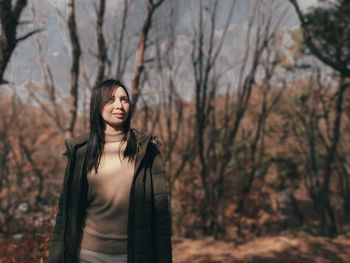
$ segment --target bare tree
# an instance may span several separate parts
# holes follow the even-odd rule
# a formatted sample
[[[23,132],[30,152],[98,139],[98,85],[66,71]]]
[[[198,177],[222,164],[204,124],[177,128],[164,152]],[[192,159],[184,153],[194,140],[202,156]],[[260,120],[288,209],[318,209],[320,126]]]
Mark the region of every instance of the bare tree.
[[[214,34],[216,27],[216,23],[218,7],[220,1],[216,0],[210,4],[208,9],[209,13],[210,28],[208,40],[208,47],[207,52],[204,48],[205,37],[207,34],[204,29],[204,10],[203,1],[200,1],[198,27],[198,32],[194,29],[196,33],[193,42],[193,47],[191,55],[192,65],[194,71],[195,87],[195,102],[196,126],[198,153],[200,164],[200,175],[205,195],[203,202],[203,207],[201,208],[203,221],[203,234],[208,235],[213,234],[216,223],[216,215],[213,214],[214,206],[219,205],[213,203],[214,199],[213,184],[211,176],[211,165],[216,162],[207,162],[215,151],[210,151],[213,147],[215,136],[206,137],[206,132],[209,122],[213,112],[215,101],[215,96],[218,83],[218,78],[214,77],[212,72],[216,63],[224,41],[233,13],[234,8],[236,1],[232,1],[228,16],[223,31],[223,33],[216,47],[214,45]],[[214,125],[215,121],[210,124]]]
[[[77,115],[78,101],[78,90],[79,70],[79,66],[81,51],[77,28],[75,18],[75,0],[68,0],[67,3],[68,18],[67,23],[71,41],[72,49],[72,54],[71,77],[71,86],[70,90],[71,102],[70,110],[68,120],[68,125],[66,129],[65,137],[72,137],[74,133],[74,129]]]
[[[6,198],[2,198],[0,211],[1,217],[2,233],[10,234],[24,226],[22,217],[16,217],[19,205],[24,203],[27,204],[28,210],[37,211],[45,199],[43,198],[44,186],[44,177],[41,169],[39,168],[37,160],[33,158],[35,149],[27,147],[26,141],[32,142],[33,137],[40,138],[31,132],[33,127],[29,127],[28,123],[36,123],[32,121],[38,117],[30,111],[29,107],[23,104],[15,93],[10,99],[1,100],[0,107],[3,114],[0,120],[0,132],[1,140],[0,147],[2,154],[0,155],[2,167],[0,177],[1,192],[6,191]],[[29,115],[24,118],[21,117],[23,112]],[[38,128],[35,132],[42,132]],[[24,137],[24,130],[27,134]],[[30,131],[28,135],[28,128]],[[43,150],[41,146],[40,150]],[[22,147],[24,144],[25,148]],[[32,198],[34,195],[35,199]]]
[[[129,0],[124,0],[124,6],[121,24],[121,28],[119,33],[118,44],[118,51],[117,64],[115,76],[116,79],[121,79],[123,76],[125,71],[126,65],[127,59],[128,61],[128,56],[127,51],[124,50],[124,40],[128,14],[130,6],[130,4]]]
[[[318,26],[318,20],[319,14],[306,18],[302,12],[296,0],[289,0],[294,7],[301,23],[305,44],[314,56],[324,63],[332,68],[340,74],[339,82],[335,100],[334,108],[335,116],[332,124],[330,136],[329,135],[327,146],[327,157],[325,161],[325,166],[323,172],[323,180],[322,185],[319,190],[318,202],[320,202],[321,208],[320,213],[325,225],[327,234],[331,236],[336,236],[338,232],[335,213],[330,203],[330,184],[334,162],[336,158],[337,150],[340,137],[341,124],[343,111],[343,102],[345,92],[350,85],[350,83],[347,78],[350,76],[349,63],[348,46],[344,50],[338,47],[343,44],[342,42],[341,35],[336,35],[330,38],[328,34],[323,34],[322,31],[315,30],[315,26]],[[329,12],[341,12],[344,10],[349,10],[349,4],[340,2],[345,5],[334,6],[335,10],[329,10]],[[339,24],[339,32],[345,29],[342,23]],[[325,19],[323,22],[331,24],[335,21]],[[347,17],[346,15],[338,18],[346,21]],[[337,55],[332,54],[334,49],[337,50]],[[331,16],[324,15],[329,19]]]
[[[36,89],[40,88],[32,82],[28,82],[26,85],[27,90],[29,91],[30,97],[34,99],[41,107],[43,111],[49,118],[53,120],[62,134],[64,134],[65,130],[64,126],[62,122],[61,110],[57,102],[57,90],[51,68],[48,62],[44,52],[42,42],[41,35],[35,35],[34,38],[37,48],[39,57],[38,61],[40,66],[41,73],[43,78],[43,87],[46,92],[48,100],[50,101],[50,105],[52,105],[52,108],[49,107],[39,99],[35,91],[32,90],[34,85]],[[33,22],[35,26],[37,24],[36,15],[36,9],[33,4],[31,9],[33,16]]]
[[[25,143],[25,139],[22,134],[19,137],[19,143],[22,150],[27,160],[31,166],[39,182],[38,187],[38,191],[36,195],[36,200],[35,204],[38,205],[38,203],[44,201],[43,196],[44,176],[42,173],[41,169],[39,168],[37,164],[33,158],[33,153],[34,155],[35,150],[30,150],[28,146]]]
[[[162,154],[168,178],[169,200],[172,205],[173,190],[175,183],[181,176],[187,164],[191,163],[196,155],[196,133],[191,129],[186,129],[193,120],[193,116],[189,113],[184,100],[181,95],[182,82],[179,76],[179,72],[182,66],[185,55],[179,56],[177,53],[176,32],[178,21],[178,12],[177,3],[171,2],[169,13],[165,13],[166,19],[160,27],[164,27],[167,41],[161,44],[159,33],[156,36],[156,52],[155,59],[152,64],[153,71],[148,73],[156,74],[157,77],[152,77],[153,82],[149,80],[149,86],[153,89],[151,98],[158,97],[153,95],[158,93],[160,102],[151,108],[157,107],[152,122],[148,121],[150,127],[160,136],[162,143]],[[173,217],[181,217],[181,215],[174,214]],[[155,29],[159,32],[158,25]]]
[[[248,156],[247,160],[250,165],[242,169],[244,176],[243,175],[244,180],[241,194],[238,200],[238,207],[236,212],[244,212],[244,204],[245,198],[249,193],[252,187],[254,179],[258,171],[267,171],[268,164],[264,164],[265,160],[264,159],[266,155],[264,141],[267,118],[278,102],[286,85],[285,81],[281,80],[282,86],[273,96],[271,93],[272,86],[271,81],[276,74],[276,70],[280,61],[279,60],[279,52],[275,46],[271,45],[267,45],[265,55],[266,59],[262,58],[261,65],[264,69],[264,76],[260,87],[262,100],[260,106],[260,110],[254,122],[256,123],[255,128],[251,133],[253,138],[249,141],[249,138],[243,139],[250,142],[247,149],[245,149],[246,155]]]
[[[0,48],[0,84],[6,82],[3,78],[5,71],[11,56],[16,47],[19,42],[24,40],[38,32],[39,32],[43,29],[36,29],[31,31],[20,37],[17,37],[17,29],[20,22],[20,17],[23,11],[27,4],[27,0],[17,0],[13,6],[11,0],[2,0],[0,3],[0,21],[1,25]]]
[[[337,164],[336,168],[339,175],[339,183],[338,188],[341,196],[343,200],[343,204],[344,218],[345,223],[349,222],[350,220],[350,168],[349,155],[347,149],[346,144],[344,140],[340,143],[341,154],[337,154]]]
[[[140,94],[140,81],[141,75],[144,69],[145,59],[144,59],[147,46],[148,35],[152,25],[152,18],[155,11],[165,0],[159,0],[155,2],[152,0],[148,0],[147,11],[147,15],[143,25],[138,47],[138,51],[135,70],[134,77],[132,81],[132,99],[130,107],[131,113],[135,112],[137,102],[139,98]]]
[[[206,9],[210,16],[210,31],[206,34],[204,30],[203,13],[204,8],[201,1],[198,27],[192,53],[192,62],[194,70],[195,82],[196,127],[200,168],[200,175],[205,195],[201,208],[203,221],[203,234],[220,237],[223,232],[223,217],[224,205],[223,200],[227,175],[233,173],[232,161],[243,149],[243,144],[237,143],[238,133],[241,127],[243,119],[249,104],[254,85],[257,85],[257,72],[264,56],[270,59],[266,64],[265,81],[262,85],[264,90],[261,111],[258,118],[254,137],[249,148],[252,154],[249,161],[254,164],[248,175],[248,179],[242,192],[242,201],[249,192],[254,178],[264,153],[258,145],[263,144],[264,126],[268,115],[272,108],[278,100],[279,94],[268,104],[267,100],[270,89],[270,82],[278,61],[276,53],[272,52],[267,49],[275,39],[277,30],[286,11],[279,16],[275,17],[275,11],[278,7],[273,3],[267,6],[271,9],[266,12],[264,3],[256,2],[246,30],[245,46],[237,83],[228,85],[228,89],[225,96],[223,109],[216,108],[217,90],[222,72],[215,73],[215,62],[221,50],[223,41],[229,26],[234,6],[233,2],[222,34],[215,50],[214,41],[214,36],[216,16],[216,12],[219,1],[213,1]],[[223,116],[221,121],[216,119],[221,109]],[[232,87],[236,87],[235,91],[231,92]],[[207,51],[203,48],[207,46]]]
[[[98,70],[96,79],[95,84],[96,85],[103,80],[104,76],[105,68],[105,62],[107,57],[106,50],[106,46],[103,34],[103,25],[105,9],[105,0],[100,0],[99,4],[99,8],[100,9],[96,10],[97,16],[97,20],[96,31],[97,37],[98,57]]]

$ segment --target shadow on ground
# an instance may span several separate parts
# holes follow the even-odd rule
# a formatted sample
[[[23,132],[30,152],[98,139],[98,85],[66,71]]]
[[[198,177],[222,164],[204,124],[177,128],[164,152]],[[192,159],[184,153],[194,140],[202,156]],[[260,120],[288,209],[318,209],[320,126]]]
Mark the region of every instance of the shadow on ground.
[[[269,237],[258,238],[236,247],[233,243],[221,241],[215,241],[211,239],[198,240],[182,239],[175,239],[173,253],[174,263],[182,263],[186,262],[197,263],[250,263],[339,263],[346,263],[350,262],[350,240],[343,238],[332,239],[308,237],[304,238],[299,238],[283,236]]]

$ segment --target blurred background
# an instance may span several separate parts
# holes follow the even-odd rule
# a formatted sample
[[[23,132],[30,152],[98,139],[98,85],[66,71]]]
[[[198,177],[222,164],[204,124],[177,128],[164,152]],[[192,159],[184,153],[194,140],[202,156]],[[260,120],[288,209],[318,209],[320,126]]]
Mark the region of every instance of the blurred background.
[[[350,254],[350,93],[350,1],[343,0],[93,0],[1,0],[0,97],[0,262],[45,262],[47,255],[66,163],[64,139],[89,132],[89,101],[92,87],[104,79],[115,78],[125,83],[132,97],[133,127],[158,136],[162,143],[161,150],[167,173],[171,208],[174,262],[349,262]]]

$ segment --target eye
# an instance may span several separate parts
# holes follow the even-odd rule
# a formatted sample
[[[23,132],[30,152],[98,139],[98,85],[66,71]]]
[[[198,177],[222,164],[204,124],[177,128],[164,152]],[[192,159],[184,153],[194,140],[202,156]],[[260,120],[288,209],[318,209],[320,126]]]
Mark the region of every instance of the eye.
[[[128,102],[128,99],[126,97],[122,97],[121,100],[121,101]]]

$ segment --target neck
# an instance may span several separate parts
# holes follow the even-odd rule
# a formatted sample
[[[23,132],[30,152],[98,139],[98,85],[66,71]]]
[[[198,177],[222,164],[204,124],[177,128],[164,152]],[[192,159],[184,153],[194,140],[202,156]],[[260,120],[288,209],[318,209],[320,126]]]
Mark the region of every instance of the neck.
[[[106,127],[105,125],[105,132],[111,133],[120,132],[124,132],[124,130],[122,126],[123,125],[117,126],[111,126],[110,124],[106,123],[105,122]]]
[[[115,142],[122,141],[125,135],[124,131],[120,129],[107,129],[106,127],[105,134],[105,142]]]

